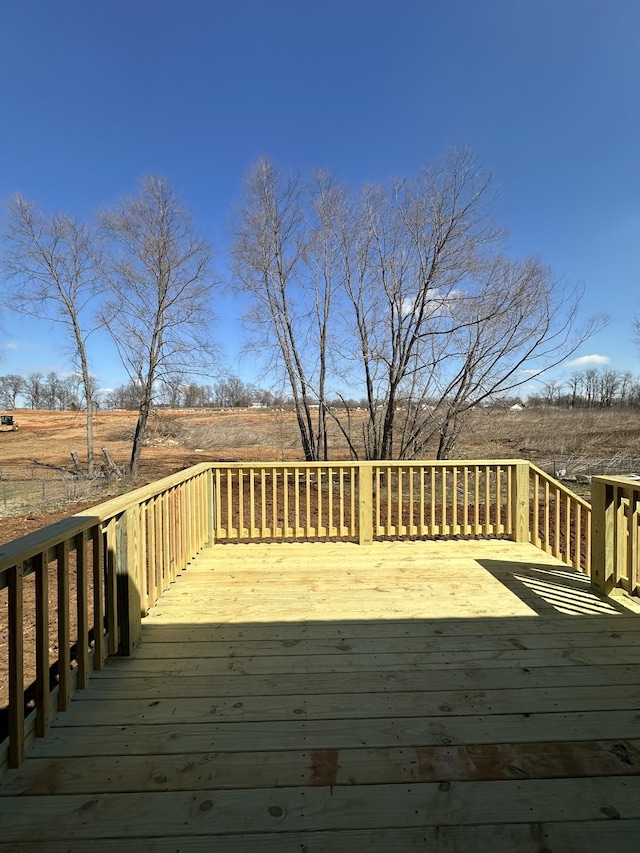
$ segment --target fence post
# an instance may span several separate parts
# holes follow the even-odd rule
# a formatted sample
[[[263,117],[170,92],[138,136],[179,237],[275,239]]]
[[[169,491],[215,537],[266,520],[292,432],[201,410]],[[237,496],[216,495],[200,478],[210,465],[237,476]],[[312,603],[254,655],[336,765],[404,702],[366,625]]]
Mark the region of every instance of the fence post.
[[[530,472],[529,463],[518,461],[514,467],[514,486],[512,494],[512,522],[513,540],[518,543],[528,543],[530,539]]]
[[[206,492],[205,510],[206,516],[205,522],[206,530],[206,535],[205,548],[211,548],[215,542],[215,520],[214,515],[215,509],[213,468],[209,467],[205,474]]]
[[[138,564],[138,542],[140,535],[139,506],[129,508],[118,517],[116,527],[115,564],[117,582],[118,610],[118,620],[120,628],[120,639],[119,654],[125,656],[131,655],[139,643],[141,635],[142,598],[141,593],[140,574],[141,568]]]
[[[373,538],[373,465],[359,462],[358,467],[358,519],[359,545],[365,545],[372,544]]]
[[[592,513],[591,542],[592,562],[591,575],[592,585],[605,595],[609,594],[615,585],[615,558],[614,503],[613,486],[603,478],[593,476],[591,484],[591,499]]]

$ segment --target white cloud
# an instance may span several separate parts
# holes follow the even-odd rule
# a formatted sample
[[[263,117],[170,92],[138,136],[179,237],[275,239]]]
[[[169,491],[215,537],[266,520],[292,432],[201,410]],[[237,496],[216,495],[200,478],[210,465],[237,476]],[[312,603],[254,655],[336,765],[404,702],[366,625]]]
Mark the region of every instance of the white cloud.
[[[13,350],[17,350],[19,349],[19,345],[17,343],[13,342],[10,341],[5,344],[6,349]]]
[[[541,371],[537,368],[532,368],[528,369],[522,369],[517,372],[521,375],[536,376]]]
[[[570,366],[576,366],[580,367],[592,365],[601,365],[608,364],[610,360],[609,356],[597,354],[592,354],[579,357],[567,363]]]

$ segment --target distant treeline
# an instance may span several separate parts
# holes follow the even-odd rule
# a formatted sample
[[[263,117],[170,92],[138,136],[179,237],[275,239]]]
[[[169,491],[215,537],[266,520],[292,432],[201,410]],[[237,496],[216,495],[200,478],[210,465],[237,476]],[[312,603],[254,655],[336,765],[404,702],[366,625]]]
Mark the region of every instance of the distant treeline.
[[[257,406],[280,406],[285,404],[284,394],[275,393],[244,382],[239,377],[229,376],[210,384],[186,383],[181,378],[169,379],[163,382],[155,389],[154,404],[159,407],[176,408],[223,408]],[[61,376],[54,372],[45,375],[39,372],[34,372],[25,377],[15,374],[0,376],[0,408],[11,409],[21,406],[34,409],[78,411],[84,409],[86,404],[81,377],[75,374]],[[135,410],[139,408],[142,390],[140,385],[130,382],[108,391],[94,389],[93,402],[98,408]]]
[[[599,369],[591,368],[574,374],[566,381],[551,381],[545,382],[539,393],[529,395],[527,401],[529,405],[543,405],[572,408],[611,408],[640,407],[640,378],[635,376],[630,372],[623,372],[610,369]]]
[[[567,381],[546,381],[539,392],[526,397],[526,405],[577,408],[640,407],[640,378],[629,373],[606,369],[588,369],[572,375]],[[274,392],[243,381],[238,376],[228,376],[210,384],[186,383],[180,377],[164,381],[155,389],[154,400],[155,407],[173,409],[271,407],[286,407],[293,404],[285,392]],[[35,371],[26,377],[13,374],[0,376],[0,408],[11,409],[21,405],[33,409],[79,411],[86,406],[81,379],[77,374],[61,376],[52,371],[46,375]],[[140,404],[141,388],[133,381],[108,391],[95,390],[93,401],[95,406],[105,409],[137,410]],[[366,400],[338,397],[327,401],[331,409],[352,409],[366,407]],[[519,397],[497,397],[486,402],[504,408],[524,401]],[[416,402],[399,395],[396,406],[403,411],[414,408]],[[439,401],[421,401],[421,407],[436,408]]]

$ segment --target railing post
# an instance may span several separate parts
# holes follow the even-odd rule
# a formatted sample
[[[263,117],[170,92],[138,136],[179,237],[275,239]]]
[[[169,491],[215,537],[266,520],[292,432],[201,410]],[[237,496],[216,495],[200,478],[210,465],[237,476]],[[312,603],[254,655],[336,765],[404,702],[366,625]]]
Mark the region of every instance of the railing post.
[[[137,558],[138,552],[138,540],[140,535],[139,520],[139,505],[129,508],[118,517],[116,524],[115,568],[116,568],[118,604],[118,619],[120,630],[120,639],[119,654],[125,656],[131,655],[139,643],[141,634],[141,602],[140,569]]]
[[[365,545],[372,544],[373,538],[373,465],[359,462],[358,469],[358,519],[359,545]]]
[[[528,463],[517,461],[514,467],[514,487],[512,493],[512,522],[513,540],[518,543],[528,543],[530,539],[530,471]]]
[[[205,510],[206,516],[205,523],[206,535],[205,548],[211,548],[215,542],[215,512],[214,489],[214,483],[213,470],[210,466],[205,474],[206,492]]]
[[[591,574],[592,585],[605,595],[609,594],[615,585],[615,554],[614,515],[615,511],[613,495],[613,486],[604,479],[593,476],[591,486],[592,525],[591,530],[591,549],[592,553]]]

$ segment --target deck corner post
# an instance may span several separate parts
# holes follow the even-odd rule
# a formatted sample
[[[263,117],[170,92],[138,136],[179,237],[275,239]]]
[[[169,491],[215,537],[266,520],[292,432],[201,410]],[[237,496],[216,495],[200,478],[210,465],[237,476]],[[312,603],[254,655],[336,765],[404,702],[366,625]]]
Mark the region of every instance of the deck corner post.
[[[212,548],[215,542],[215,512],[213,467],[209,467],[205,473],[206,493],[205,509],[206,515],[205,523],[206,535],[206,539],[204,545],[205,548]]]
[[[141,637],[142,596],[141,591],[141,568],[138,564],[138,539],[140,535],[139,515],[140,507],[134,506],[127,509],[117,518],[116,525],[115,567],[117,580],[118,618],[120,629],[120,642],[118,653],[123,656],[130,656],[138,645]]]
[[[369,463],[360,463],[358,466],[358,522],[359,544],[364,545],[372,544],[373,540],[373,466]]]
[[[515,465],[514,485],[511,510],[512,514],[512,522],[513,540],[517,543],[528,543],[530,539],[530,468],[528,462],[518,461]]]
[[[613,486],[603,478],[593,476],[591,484],[591,500],[592,512],[591,543],[592,559],[591,580],[592,586],[604,595],[608,595],[615,585],[615,565],[614,504]]]

